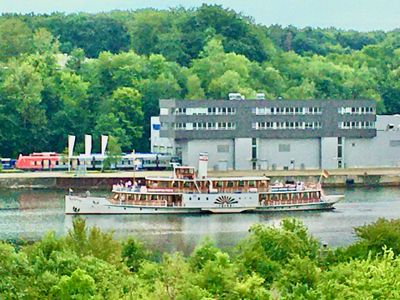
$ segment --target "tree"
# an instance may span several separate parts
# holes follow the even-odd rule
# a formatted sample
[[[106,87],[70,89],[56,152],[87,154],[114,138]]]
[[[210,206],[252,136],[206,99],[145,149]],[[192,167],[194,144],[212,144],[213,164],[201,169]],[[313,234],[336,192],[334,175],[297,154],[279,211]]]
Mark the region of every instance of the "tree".
[[[94,297],[95,287],[95,282],[93,278],[84,271],[78,268],[70,276],[64,275],[61,279],[57,286],[53,287],[52,291],[52,295],[56,297],[60,297],[62,299],[88,299]]]
[[[15,57],[21,54],[30,52],[32,48],[32,32],[26,24],[22,21],[18,19],[14,18],[8,18],[1,21],[0,24],[0,60],[6,60],[12,57]]]
[[[25,62],[12,61],[9,65],[2,85],[1,96],[3,100],[4,110],[8,112],[8,116],[3,116],[7,121],[0,125],[4,131],[4,138],[9,140],[2,141],[6,145],[12,145],[13,149],[8,150],[8,155],[16,155],[16,153],[24,151],[31,152],[35,150],[41,151],[40,147],[44,144],[47,119],[42,104],[42,100],[41,93],[43,89],[42,78],[31,65]],[[9,129],[13,124],[18,126]]]
[[[187,94],[185,98],[188,99],[203,99],[205,98],[205,94],[203,89],[201,86],[201,82],[197,75],[190,75],[187,79]]]
[[[56,53],[58,52],[58,48],[59,46],[57,41],[49,31],[44,28],[40,28],[34,32],[33,39],[33,49],[37,51],[37,52],[41,54]]]
[[[59,102],[59,106],[56,112],[49,116],[51,119],[50,127],[54,138],[54,146],[58,149],[63,149],[68,135],[83,136],[88,131],[93,130],[90,127],[91,116],[90,115],[94,111],[89,107],[88,96],[89,83],[84,81],[81,76],[67,72],[62,72],[58,78],[55,78],[56,84],[55,89],[56,98]]]
[[[396,114],[400,113],[400,100],[399,102],[400,96],[400,67],[388,73],[387,81],[383,85],[382,98],[388,114]]]
[[[104,105],[97,120],[97,123],[95,127],[95,131],[97,135],[105,134],[112,135],[118,142],[125,151],[132,151],[132,146],[139,145],[138,140],[142,135],[143,130],[142,126],[143,120],[143,113],[141,109],[141,95],[137,90],[129,87],[122,87],[115,90],[112,95]]]

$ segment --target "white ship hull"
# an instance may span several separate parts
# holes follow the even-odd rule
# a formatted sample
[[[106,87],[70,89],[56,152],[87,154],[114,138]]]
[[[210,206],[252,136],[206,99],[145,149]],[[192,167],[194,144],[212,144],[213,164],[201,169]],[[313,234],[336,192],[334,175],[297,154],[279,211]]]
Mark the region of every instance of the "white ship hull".
[[[258,193],[250,193],[240,197],[236,194],[231,194],[219,195],[212,194],[198,195],[189,194],[190,198],[199,199],[198,202],[193,201],[194,203],[189,202],[183,206],[166,206],[144,205],[115,204],[110,202],[107,198],[99,197],[95,197],[73,196],[69,195],[65,196],[65,214],[71,214],[81,215],[88,214],[188,214],[211,213],[232,213],[255,212],[263,213],[268,212],[295,211],[316,210],[329,210],[334,208],[333,205],[337,202],[341,200],[344,196],[323,196],[321,201],[308,203],[277,204],[275,205],[260,205],[256,204],[258,197]],[[214,204],[210,206],[205,205],[203,198],[207,199],[211,198],[222,197],[229,197],[246,198],[246,201],[227,205],[222,205]]]

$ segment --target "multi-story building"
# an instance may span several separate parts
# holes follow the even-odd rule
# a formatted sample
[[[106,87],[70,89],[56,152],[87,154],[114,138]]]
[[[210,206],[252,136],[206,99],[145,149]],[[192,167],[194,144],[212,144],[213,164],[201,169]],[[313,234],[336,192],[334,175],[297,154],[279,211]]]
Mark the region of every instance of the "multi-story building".
[[[195,165],[200,152],[209,152],[209,164],[211,168],[223,170],[228,169],[278,169],[333,168],[375,166],[394,166],[400,164],[399,152],[400,148],[400,116],[376,116],[376,103],[372,100],[160,100],[160,116],[152,118],[152,152],[172,152],[182,158],[183,164]]]

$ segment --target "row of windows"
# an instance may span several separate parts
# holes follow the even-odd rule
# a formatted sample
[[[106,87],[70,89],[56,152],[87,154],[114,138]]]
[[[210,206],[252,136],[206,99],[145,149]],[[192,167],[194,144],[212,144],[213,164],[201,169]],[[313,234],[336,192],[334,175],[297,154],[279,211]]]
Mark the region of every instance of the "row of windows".
[[[252,109],[252,113],[258,115],[296,115],[315,114],[322,114],[322,108],[320,107],[255,107],[253,108]]]
[[[322,107],[254,107],[252,109],[252,113],[258,115],[294,115],[317,114],[322,114]],[[177,108],[172,112],[176,115],[236,115],[236,108],[230,107],[210,107],[208,108]],[[161,108],[162,112],[161,115],[166,115],[165,111]]]
[[[235,115],[236,113],[236,108],[230,107],[211,107],[207,108],[176,108],[174,112],[175,115]]]
[[[182,130],[232,130],[236,129],[236,123],[230,122],[201,122],[197,123],[175,123],[175,129]]]
[[[256,115],[299,115],[318,114],[322,114],[322,107],[252,107],[252,113]],[[172,113],[176,115],[236,115],[236,108],[232,107],[210,107],[206,108],[200,107],[195,108],[176,108],[172,110]],[[338,114],[374,114],[376,110],[372,107],[338,107]],[[160,108],[160,115],[168,115],[168,109],[166,108]]]
[[[357,121],[359,122],[351,121],[347,121],[345,122],[340,122],[338,123],[338,127],[341,129],[375,129],[375,122],[367,121]]]
[[[317,121],[315,122],[287,122],[252,122],[252,129],[257,130],[265,130],[272,129],[270,130],[287,129],[300,129],[304,130],[309,129],[322,129],[322,123]],[[175,123],[173,127],[176,129],[185,130],[232,130],[236,129],[236,123],[230,122],[196,122],[194,123]],[[343,129],[375,129],[375,122],[369,121],[347,121],[338,123],[338,128]],[[168,123],[162,123],[162,129],[168,129]]]
[[[373,107],[339,107],[338,109],[338,113],[341,114],[374,114],[375,111]]]
[[[322,123],[320,122],[253,122],[252,125],[252,129],[258,130],[273,129],[321,129],[322,127]]]

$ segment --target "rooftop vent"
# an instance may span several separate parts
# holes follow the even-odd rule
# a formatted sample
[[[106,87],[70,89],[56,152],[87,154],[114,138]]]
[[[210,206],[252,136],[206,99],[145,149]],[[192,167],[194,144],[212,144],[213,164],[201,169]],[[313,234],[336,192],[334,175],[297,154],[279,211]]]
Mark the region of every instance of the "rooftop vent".
[[[256,95],[256,99],[259,100],[265,100],[266,98],[265,97],[265,93],[257,93]]]
[[[229,100],[245,100],[245,97],[239,93],[229,93],[228,96]]]

